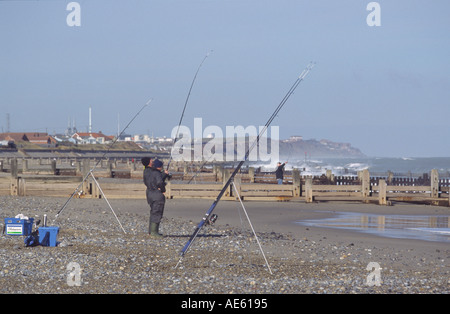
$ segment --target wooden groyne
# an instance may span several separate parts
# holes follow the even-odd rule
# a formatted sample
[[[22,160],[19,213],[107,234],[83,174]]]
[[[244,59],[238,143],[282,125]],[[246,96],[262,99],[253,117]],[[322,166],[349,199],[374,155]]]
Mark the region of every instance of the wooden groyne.
[[[431,170],[430,175],[426,173],[419,177],[395,177],[392,173],[388,173],[384,176],[371,176],[368,170],[361,171],[355,176],[333,176],[330,170],[326,174],[319,176],[303,176],[297,169],[286,175],[282,185],[277,185],[274,173],[256,173],[250,168],[248,172],[236,176],[235,183],[238,193],[244,201],[303,201],[308,203],[324,201],[355,201],[376,203],[382,205],[389,205],[394,201],[424,203],[443,206],[450,206],[449,192],[450,178],[439,178],[438,170]],[[166,196],[170,198],[183,198],[192,197],[215,198],[228,178],[230,171],[224,170],[222,181],[218,183],[202,182],[192,184],[169,182]],[[236,199],[235,189],[230,187],[225,193],[225,197],[229,199]]]
[[[306,176],[296,169],[286,173],[283,185],[277,185],[274,172],[262,172],[250,167],[241,171],[234,179],[234,184],[243,201],[298,201],[308,203],[326,201],[354,201],[384,205],[388,205],[395,201],[404,202],[423,203],[442,206],[450,206],[449,192],[450,188],[450,177],[440,177],[437,169],[414,177],[410,174],[400,175],[391,173],[371,175],[368,170],[361,171],[357,175],[343,176],[334,176],[330,170],[320,176]],[[91,168],[98,161],[89,159],[79,160],[61,160],[55,159],[26,161],[18,159],[0,160],[0,195],[33,196],[50,196],[67,197],[71,195]],[[166,197],[170,199],[177,198],[200,198],[215,199],[233,170],[219,165],[199,171],[199,165],[177,163],[172,178],[167,185]],[[128,198],[145,199],[145,187],[142,181],[142,166],[138,160],[101,160],[94,174],[104,194],[109,198]],[[102,197],[99,188],[89,176],[75,197]],[[233,187],[229,187],[224,195],[223,200],[237,200],[237,195]]]

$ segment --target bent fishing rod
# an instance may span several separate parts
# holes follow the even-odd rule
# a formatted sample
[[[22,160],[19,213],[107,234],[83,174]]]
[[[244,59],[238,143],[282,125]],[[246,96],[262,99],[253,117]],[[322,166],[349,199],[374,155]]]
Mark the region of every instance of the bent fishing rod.
[[[85,181],[97,167],[101,162],[105,156],[109,153],[112,148],[123,134],[125,131],[131,124],[150,103],[153,99],[154,98],[150,98],[147,102],[135,115],[121,132],[108,148],[107,150],[97,162],[94,166],[95,167],[91,168],[83,178],[81,182],[69,198],[55,216],[55,217],[53,221],[54,223],[58,217],[75,195],[80,189]]]
[[[169,167],[172,160],[173,152],[173,150],[175,146],[176,141],[178,140],[179,132],[183,118],[184,118],[185,111],[195,82],[201,67],[212,51],[213,50],[209,51],[208,52],[203,59],[198,67],[196,72],[191,83],[185,102],[180,118],[178,125],[176,134],[174,139],[173,140],[173,145],[171,151],[170,157],[167,165],[167,169],[165,170],[169,171]]]
[[[244,160],[240,161],[236,168],[234,170],[224,186],[204,216],[185,245],[182,249],[180,253],[181,257],[177,265],[179,264],[181,260],[192,245],[194,241],[203,227],[207,224],[213,211],[228,188],[233,181],[234,177],[240,170],[240,169],[249,156],[254,147],[259,143],[260,139],[264,134],[272,122],[278,114],[297,87],[304,79],[315,65],[315,63],[311,61],[296,80],[284,97],[276,109],[266,123],[263,128],[258,135],[256,139],[246,152]]]

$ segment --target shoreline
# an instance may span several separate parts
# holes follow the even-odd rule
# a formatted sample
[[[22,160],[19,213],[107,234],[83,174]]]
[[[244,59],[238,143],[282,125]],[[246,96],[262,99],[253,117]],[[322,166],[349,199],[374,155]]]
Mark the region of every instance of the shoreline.
[[[432,216],[450,216],[450,209],[446,207],[401,203],[397,203],[393,206],[382,206],[374,204],[364,204],[357,202],[324,202],[309,204],[302,202],[260,202],[252,201],[243,203],[254,226],[257,232],[259,228],[265,232],[289,233],[301,238],[305,233],[300,229],[321,230],[326,229],[325,233],[338,233],[343,236],[349,234],[361,236],[365,235],[369,237],[395,240],[395,238],[388,238],[381,236],[366,234],[355,230],[299,225],[295,221],[331,218],[340,213],[354,213],[383,215]],[[166,200],[165,216],[187,219],[192,219],[197,223],[202,218],[213,201],[208,200],[180,199]],[[214,212],[219,216],[216,223],[231,224],[237,227],[240,223],[240,217],[238,211],[242,209],[240,203],[236,201],[220,201]],[[398,240],[412,241],[410,239],[398,238]],[[418,241],[431,242],[423,240],[412,240]]]
[[[403,248],[424,254],[436,255],[436,250],[447,252],[446,259],[447,267],[450,267],[450,243],[402,238],[391,238],[378,235],[365,233],[355,230],[300,225],[295,222],[302,220],[333,218],[337,212],[347,212],[369,214],[396,215],[428,215],[433,216],[450,215],[449,208],[424,205],[413,205],[405,203],[399,203],[392,206],[382,206],[371,204],[364,204],[353,202],[325,202],[312,204],[283,202],[243,202],[256,232],[273,232],[288,235],[299,240],[305,239],[330,243],[348,244],[357,243],[362,248],[370,248],[374,246],[382,246],[390,249]],[[198,207],[202,209],[195,208],[199,200],[195,200],[191,203],[187,200],[182,200],[171,209],[170,204],[174,199],[167,203],[165,215],[169,217],[176,217],[184,219],[192,219],[196,225],[205,213],[212,201],[200,201],[201,205],[208,205]],[[238,202],[226,201],[218,204],[214,212],[219,216],[216,224],[229,225],[239,229],[241,223],[239,213],[241,206]],[[187,204],[192,205],[188,207],[189,213],[183,213],[181,207]],[[274,210],[277,206],[281,208],[278,212]],[[242,215],[243,220],[247,219]]]
[[[112,199],[110,203],[127,232],[123,233],[105,201],[101,199],[73,199],[53,224],[54,216],[68,199],[44,197],[1,197],[0,211],[5,218],[21,213],[33,217],[48,214],[49,224],[61,227],[56,248],[36,247],[23,247],[23,238],[1,235],[0,240],[0,293],[37,293],[30,283],[39,284],[39,293],[158,293],[169,294],[188,293],[203,294],[207,293],[224,294],[232,293],[271,294],[350,293],[450,293],[450,246],[446,243],[388,238],[353,231],[295,225],[296,220],[326,218],[340,211],[373,213],[420,215],[448,215],[449,209],[442,207],[405,204],[396,204],[390,207],[356,203],[335,203],[249,202],[244,204],[273,273],[270,274],[245,217],[240,202],[220,201],[214,212],[219,216],[215,225],[204,228],[177,268],[174,268],[180,260],[179,252],[211,204],[213,200],[183,199],[167,200],[160,231],[166,236],[159,241],[148,237],[149,207],[145,200]],[[72,262],[78,263],[82,269],[81,286],[73,287],[67,284],[67,265]],[[366,283],[367,265],[374,262],[381,267],[381,286],[371,286]]]

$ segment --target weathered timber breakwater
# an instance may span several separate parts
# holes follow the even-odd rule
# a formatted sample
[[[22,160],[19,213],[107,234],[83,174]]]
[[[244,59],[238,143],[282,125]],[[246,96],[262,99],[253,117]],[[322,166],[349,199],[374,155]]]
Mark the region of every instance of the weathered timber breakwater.
[[[448,244],[397,239],[386,240],[378,237],[311,227],[300,227],[290,223],[296,220],[324,216],[324,210],[391,210],[392,208],[372,205],[338,204],[258,203],[248,203],[247,208],[273,273],[269,273],[249,227],[240,223],[237,203],[224,201],[217,210],[220,219],[201,236],[177,268],[175,266],[179,260],[179,251],[209,204],[209,200],[168,200],[162,225],[163,239],[155,240],[148,236],[148,206],[144,200],[113,200],[112,204],[127,233],[123,233],[102,199],[74,199],[54,224],[61,228],[57,247],[24,247],[22,237],[1,235],[0,240],[0,293],[7,293],[213,293],[262,293],[266,294],[319,293],[449,293],[449,264],[450,252]],[[19,213],[38,218],[47,213],[51,223],[54,215],[67,199],[61,198],[0,196],[0,210],[2,217],[13,216]],[[367,279],[370,273],[366,268],[371,261],[380,264],[380,285],[369,285]],[[398,205],[397,212],[415,214],[431,211],[430,207],[421,205]],[[70,285],[68,264],[80,266],[79,285]],[[446,208],[432,207],[435,214],[441,214]]]
[[[265,172],[259,167],[254,167],[250,164],[241,170],[234,179],[234,183],[241,197],[246,201],[303,201],[308,203],[318,201],[354,201],[384,205],[389,205],[395,202],[411,202],[446,206],[450,205],[449,189],[450,183],[448,172],[440,173],[435,169],[415,176],[407,176],[391,172],[371,174],[368,168],[348,175],[335,175],[330,169],[321,175],[313,176],[304,174],[301,169],[296,168],[286,172],[283,185],[277,185],[273,171]],[[102,158],[102,153],[89,152],[87,156],[62,156],[47,158],[38,155],[21,158],[5,158],[0,161],[0,195],[8,195],[29,196],[38,195],[64,197],[71,195],[75,188],[95,165],[95,170],[92,174],[96,177],[106,195],[111,198],[145,198],[145,188],[142,182],[142,167],[139,156],[132,152],[117,152],[107,158]],[[215,198],[232,172],[232,165],[224,163],[217,163],[204,168],[201,162],[171,162],[172,178],[168,184],[166,198]],[[81,197],[101,197],[100,186],[89,177],[84,183],[78,194]],[[237,199],[232,186],[223,197],[230,199]],[[149,154],[140,151],[141,157]],[[95,158],[90,154],[98,154]]]

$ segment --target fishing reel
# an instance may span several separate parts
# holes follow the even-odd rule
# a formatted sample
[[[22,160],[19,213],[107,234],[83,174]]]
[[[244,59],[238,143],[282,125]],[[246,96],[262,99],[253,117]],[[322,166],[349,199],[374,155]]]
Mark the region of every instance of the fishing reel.
[[[216,221],[218,217],[218,215],[214,214],[213,214],[209,217],[208,218],[206,222],[207,224],[213,226]]]

